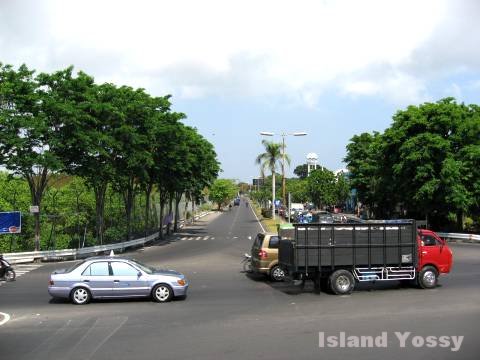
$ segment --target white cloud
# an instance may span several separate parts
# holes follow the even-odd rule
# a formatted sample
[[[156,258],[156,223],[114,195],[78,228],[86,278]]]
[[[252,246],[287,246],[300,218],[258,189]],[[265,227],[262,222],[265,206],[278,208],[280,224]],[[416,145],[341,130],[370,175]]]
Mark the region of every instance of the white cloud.
[[[428,98],[427,85],[429,79],[470,68],[480,70],[480,51],[475,43],[480,34],[477,1],[417,0],[348,0],[302,1],[262,0],[224,1],[220,0],[148,1],[91,0],[65,1],[23,1],[3,0],[0,6],[0,61],[18,64],[24,62],[37,69],[50,71],[73,64],[78,68],[92,74],[100,81],[114,81],[147,88],[160,94],[167,92],[186,98],[214,95],[227,96],[285,96],[313,107],[325,91],[334,91],[353,96],[379,96],[392,102],[421,101]]]

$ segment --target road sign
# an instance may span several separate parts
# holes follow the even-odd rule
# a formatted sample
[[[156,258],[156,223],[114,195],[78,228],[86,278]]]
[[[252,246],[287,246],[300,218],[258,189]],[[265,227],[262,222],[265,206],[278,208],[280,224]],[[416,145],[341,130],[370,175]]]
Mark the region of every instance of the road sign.
[[[30,213],[34,214],[35,213],[39,213],[39,206],[30,206]]]
[[[0,212],[0,234],[10,234],[21,233],[21,212],[17,211],[12,212]]]
[[[262,178],[254,178],[252,183],[253,183],[254,186],[263,186],[264,184],[264,179]]]

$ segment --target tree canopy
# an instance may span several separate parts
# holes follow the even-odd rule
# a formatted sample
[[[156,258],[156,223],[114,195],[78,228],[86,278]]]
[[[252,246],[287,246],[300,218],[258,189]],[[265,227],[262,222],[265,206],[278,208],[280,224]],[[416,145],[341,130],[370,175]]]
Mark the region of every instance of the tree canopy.
[[[480,146],[480,115],[479,106],[459,104],[452,98],[447,98],[434,103],[426,103],[399,111],[394,115],[392,125],[382,133],[355,135],[347,147],[347,155],[345,159],[352,176],[352,185],[357,189],[360,200],[369,205],[377,216],[391,215],[400,210],[402,216],[417,217],[426,217],[435,224],[440,226],[452,214],[456,215],[458,228],[462,228],[462,219],[465,213],[478,214],[480,205],[479,180]]]
[[[30,189],[32,205],[38,205],[42,210],[42,200],[50,185],[49,181],[57,174],[78,177],[95,193],[95,223],[97,242],[102,243],[105,230],[104,213],[107,194],[109,187],[124,200],[125,238],[129,239],[131,234],[131,220],[136,198],[141,191],[145,194],[145,226],[149,226],[150,196],[155,186],[160,195],[161,213],[167,198],[177,207],[182,197],[197,201],[205,187],[210,186],[217,176],[220,169],[213,146],[194,129],[183,124],[184,114],[171,111],[170,95],[155,97],[140,89],[106,83],[97,85],[92,77],[82,72],[74,74],[73,67],[51,73],[41,73],[35,76],[35,72],[22,65],[18,69],[0,63],[0,162],[10,173],[26,180]],[[40,249],[40,214],[36,214],[35,249]]]

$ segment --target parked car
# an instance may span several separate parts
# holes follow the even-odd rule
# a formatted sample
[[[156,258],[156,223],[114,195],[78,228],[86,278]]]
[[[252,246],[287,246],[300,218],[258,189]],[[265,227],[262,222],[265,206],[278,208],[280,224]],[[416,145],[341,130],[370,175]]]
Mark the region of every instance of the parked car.
[[[264,274],[270,277],[274,281],[283,281],[285,274],[282,268],[278,267],[278,246],[280,238],[277,234],[269,233],[258,233],[252,246],[251,252],[252,258],[252,271],[256,273]]]
[[[289,215],[293,216],[296,212],[303,211],[304,209],[304,205],[301,203],[291,203],[290,208],[291,214]]]
[[[50,275],[48,291],[52,297],[65,298],[69,299],[75,304],[80,305],[87,304],[91,299],[104,298],[122,298],[149,297],[158,302],[168,302],[174,297],[186,296],[189,283],[184,275],[174,270],[158,269],[145,265],[132,259],[113,256],[101,256],[99,257],[91,257],[65,270],[57,270]]]
[[[240,204],[240,197],[239,199],[238,197],[234,199],[234,206],[239,206]]]

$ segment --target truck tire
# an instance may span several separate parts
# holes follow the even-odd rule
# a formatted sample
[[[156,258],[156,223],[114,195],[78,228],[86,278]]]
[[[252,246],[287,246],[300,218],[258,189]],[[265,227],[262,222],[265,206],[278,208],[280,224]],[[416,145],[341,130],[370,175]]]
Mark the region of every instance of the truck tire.
[[[331,274],[329,279],[330,287],[331,291],[335,294],[340,295],[345,295],[350,294],[353,290],[355,285],[355,281],[353,276],[350,271],[344,270],[338,270]]]
[[[277,282],[284,281],[285,279],[285,271],[278,265],[276,265],[272,267],[270,271],[270,279],[273,281]]]
[[[438,273],[436,269],[432,266],[425,266],[420,272],[417,277],[417,283],[420,288],[425,289],[429,289],[434,288],[437,286],[438,278]]]

